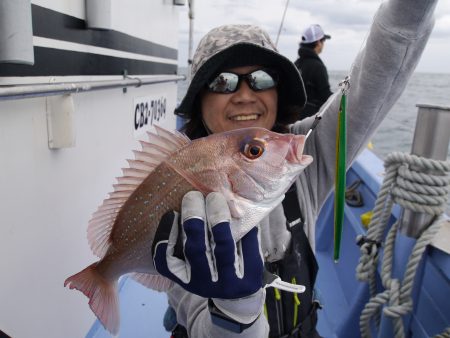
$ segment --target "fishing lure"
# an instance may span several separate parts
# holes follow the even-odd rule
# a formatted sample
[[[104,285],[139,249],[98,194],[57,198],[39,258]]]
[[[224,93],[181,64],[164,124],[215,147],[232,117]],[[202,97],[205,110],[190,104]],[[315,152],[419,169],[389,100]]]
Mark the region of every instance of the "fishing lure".
[[[339,260],[344,218],[345,195],[346,179],[346,159],[347,155],[346,134],[346,99],[348,90],[350,87],[350,79],[348,75],[339,85],[341,88],[341,97],[338,115],[338,119],[336,135],[336,147],[335,180],[335,195],[334,218],[334,251],[333,256],[335,263]]]

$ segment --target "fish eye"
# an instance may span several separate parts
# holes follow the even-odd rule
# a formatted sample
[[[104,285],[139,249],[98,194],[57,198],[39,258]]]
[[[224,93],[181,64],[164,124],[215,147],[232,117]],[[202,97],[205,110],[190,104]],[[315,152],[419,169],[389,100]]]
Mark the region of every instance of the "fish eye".
[[[249,159],[256,159],[260,157],[264,152],[265,148],[264,149],[264,145],[261,141],[253,140],[246,144],[243,151],[243,155],[247,157]]]

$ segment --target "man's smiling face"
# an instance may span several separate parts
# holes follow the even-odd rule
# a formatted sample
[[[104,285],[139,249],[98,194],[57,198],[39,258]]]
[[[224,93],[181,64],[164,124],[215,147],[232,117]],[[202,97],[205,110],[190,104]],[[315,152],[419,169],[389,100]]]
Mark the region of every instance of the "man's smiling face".
[[[204,122],[209,130],[213,133],[217,133],[247,127],[262,127],[271,130],[275,123],[277,111],[278,94],[276,88],[259,91],[255,91],[250,88],[246,81],[241,81],[239,88],[236,92],[226,94],[204,91],[201,102],[202,116]],[[262,68],[257,66],[244,66],[225,70],[238,74],[247,74],[253,71]]]

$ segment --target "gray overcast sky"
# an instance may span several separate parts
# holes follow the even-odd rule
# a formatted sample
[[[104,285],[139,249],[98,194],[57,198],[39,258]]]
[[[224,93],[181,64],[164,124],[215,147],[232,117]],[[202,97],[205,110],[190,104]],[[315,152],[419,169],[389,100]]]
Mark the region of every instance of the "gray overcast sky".
[[[298,45],[302,31],[310,24],[319,23],[327,34],[331,35],[332,39],[327,41],[321,57],[326,64],[329,70],[349,70],[352,62],[360,49],[366,36],[374,14],[382,1],[378,0],[290,0],[281,34],[278,43],[278,48],[280,52],[292,60],[296,60]],[[255,24],[264,28],[275,42],[287,0],[194,0],[195,4],[194,37],[194,52],[201,37],[211,29],[222,24],[237,23]],[[431,37],[416,71],[421,72],[450,73],[450,0],[440,0],[435,11],[436,23]],[[187,66],[189,26],[187,5],[180,8],[180,21],[179,66]]]

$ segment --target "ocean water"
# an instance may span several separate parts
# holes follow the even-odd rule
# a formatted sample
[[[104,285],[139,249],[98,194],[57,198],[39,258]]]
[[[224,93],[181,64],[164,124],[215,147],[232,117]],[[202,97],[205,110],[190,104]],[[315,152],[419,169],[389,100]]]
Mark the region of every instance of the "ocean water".
[[[372,151],[381,159],[385,159],[388,154],[395,151],[410,153],[412,145],[418,110],[416,104],[426,104],[450,107],[450,74],[442,74],[414,73],[401,96],[383,121],[371,139],[373,147]],[[343,80],[347,74],[341,71],[330,71],[329,74],[330,85],[333,92],[338,90],[338,83]],[[187,89],[188,81],[181,81],[178,85],[178,101],[180,102],[184,95]],[[179,68],[179,74],[186,74],[188,69],[184,68]],[[450,215],[450,199],[447,204],[446,213]],[[448,155],[447,159],[450,159],[450,149],[448,149]]]

